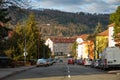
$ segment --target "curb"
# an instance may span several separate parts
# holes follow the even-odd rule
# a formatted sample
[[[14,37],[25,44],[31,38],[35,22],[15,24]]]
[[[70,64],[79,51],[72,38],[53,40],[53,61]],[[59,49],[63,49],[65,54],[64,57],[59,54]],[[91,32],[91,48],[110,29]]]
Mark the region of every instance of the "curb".
[[[120,76],[120,71],[109,71],[108,74],[117,74],[118,75],[119,74]]]
[[[35,66],[25,69],[16,71],[9,74],[5,76],[0,78],[0,80],[2,80],[8,77],[15,75],[15,74],[23,72],[34,68],[36,67]]]

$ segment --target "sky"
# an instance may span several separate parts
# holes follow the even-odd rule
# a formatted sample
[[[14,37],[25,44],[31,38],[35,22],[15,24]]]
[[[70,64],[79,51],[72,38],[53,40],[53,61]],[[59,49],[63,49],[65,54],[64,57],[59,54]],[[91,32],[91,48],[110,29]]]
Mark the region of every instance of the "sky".
[[[75,12],[73,13],[80,12],[95,13],[111,13],[115,12],[118,6],[120,6],[120,0],[28,0],[30,1],[30,5],[31,5],[33,9],[37,9],[41,8],[48,9],[52,9],[68,12]]]

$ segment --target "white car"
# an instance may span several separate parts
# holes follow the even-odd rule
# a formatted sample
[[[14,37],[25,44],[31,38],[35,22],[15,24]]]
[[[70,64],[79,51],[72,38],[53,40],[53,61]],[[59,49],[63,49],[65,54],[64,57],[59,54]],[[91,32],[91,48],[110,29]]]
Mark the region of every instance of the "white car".
[[[36,65],[36,67],[43,66],[48,66],[49,65],[47,61],[48,60],[41,58],[43,59],[38,59]]]
[[[86,59],[86,57],[83,61],[83,65],[88,66],[92,65],[91,64],[91,60],[90,59]]]

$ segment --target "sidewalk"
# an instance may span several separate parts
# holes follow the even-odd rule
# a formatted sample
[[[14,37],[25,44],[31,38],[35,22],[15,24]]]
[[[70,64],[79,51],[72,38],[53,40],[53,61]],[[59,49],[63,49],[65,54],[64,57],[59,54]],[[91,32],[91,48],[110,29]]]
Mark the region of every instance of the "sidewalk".
[[[18,73],[31,69],[35,68],[35,66],[23,66],[25,67],[21,67],[11,68],[0,68],[0,80],[1,80],[5,78],[13,75],[17,73]]]
[[[120,70],[111,70],[113,71],[108,71],[109,74],[119,74],[120,76]]]

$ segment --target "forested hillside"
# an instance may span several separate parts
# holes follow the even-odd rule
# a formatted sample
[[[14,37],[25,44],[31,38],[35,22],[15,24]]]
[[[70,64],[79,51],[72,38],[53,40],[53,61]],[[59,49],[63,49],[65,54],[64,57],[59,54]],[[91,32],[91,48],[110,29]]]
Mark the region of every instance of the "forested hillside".
[[[107,28],[107,26],[109,23],[109,14],[93,14],[81,12],[75,13],[64,12],[56,10],[45,9],[37,10],[29,10],[21,9],[13,7],[10,8],[11,13],[10,16],[12,17],[12,21],[11,21],[14,25],[18,22],[24,22],[25,18],[26,20],[27,18],[30,13],[34,13],[35,14],[38,26],[39,27],[41,27],[41,31],[43,35],[48,36],[70,36],[79,35],[85,33],[93,33],[94,30],[97,25],[97,24],[99,21],[102,25],[103,30]]]

